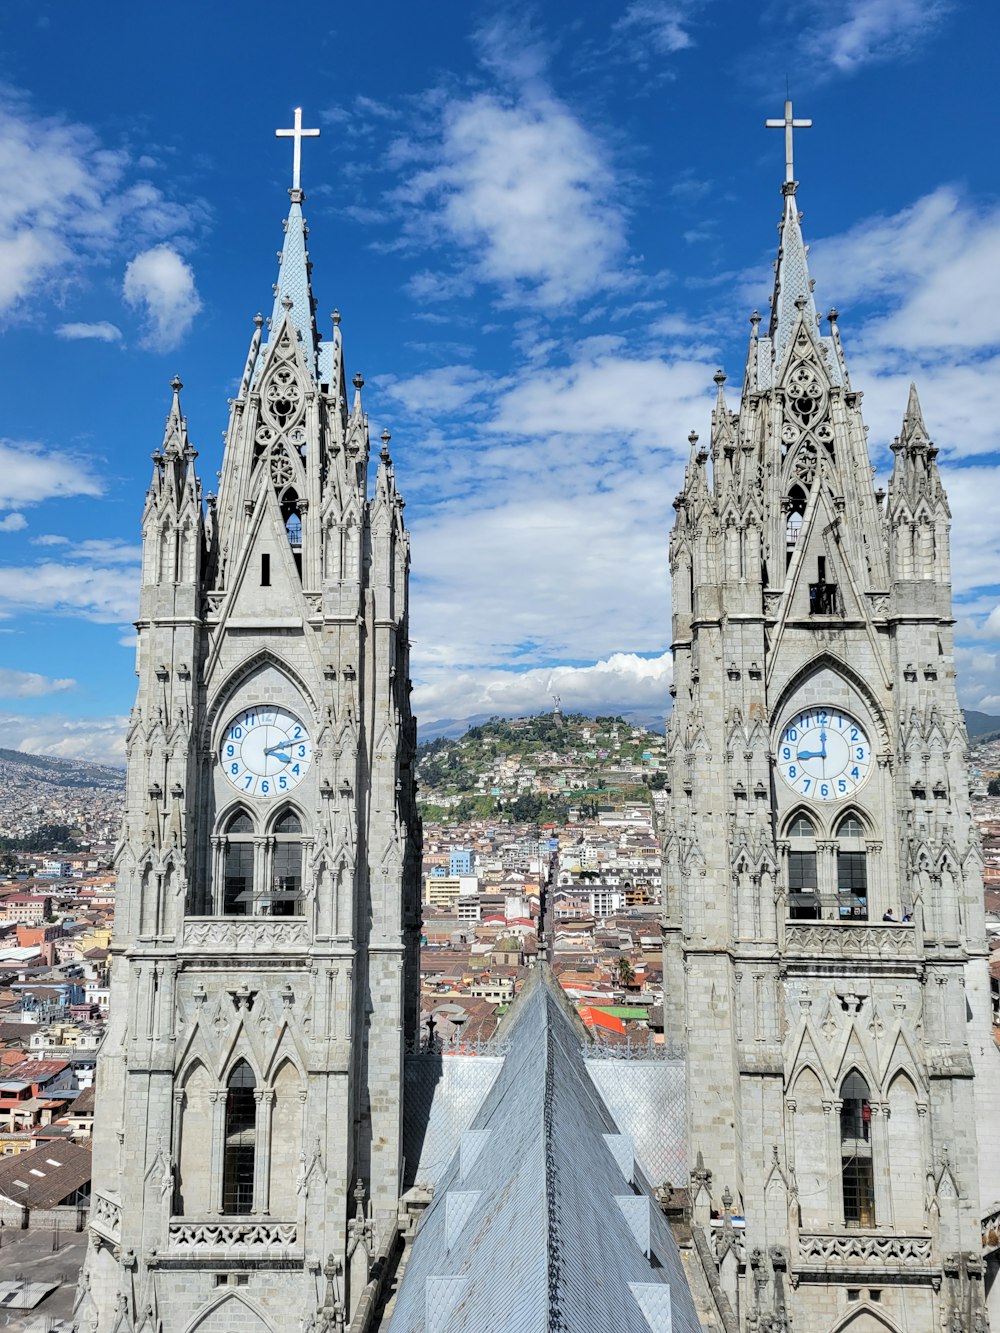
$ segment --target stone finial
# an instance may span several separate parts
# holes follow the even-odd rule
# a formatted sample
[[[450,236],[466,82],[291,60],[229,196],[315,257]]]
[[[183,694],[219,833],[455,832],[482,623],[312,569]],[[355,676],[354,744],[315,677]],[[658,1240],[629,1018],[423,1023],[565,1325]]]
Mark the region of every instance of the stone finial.
[[[352,382],[355,388],[360,391],[363,387],[365,382],[361,372],[356,372],[352,380]]]
[[[335,328],[339,328],[342,318],[341,313],[338,308],[335,308],[331,315],[332,322]]]

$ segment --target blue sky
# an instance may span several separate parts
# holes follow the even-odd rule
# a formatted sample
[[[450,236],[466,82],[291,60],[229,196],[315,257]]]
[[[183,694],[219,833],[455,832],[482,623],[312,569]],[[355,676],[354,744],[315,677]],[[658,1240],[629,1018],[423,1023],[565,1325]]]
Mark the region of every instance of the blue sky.
[[[273,135],[298,103],[323,136],[302,147],[320,328],[340,309],[349,370],[364,372],[373,439],[388,425],[413,545],[412,625],[415,707],[422,721],[542,708],[558,692],[565,708],[666,710],[669,681],[668,533],[691,428],[707,434],[717,365],[738,393],[752,308],[766,309],[781,206],[782,136],[762,124],[782,112],[787,78],[797,114],[815,121],[797,136],[796,167],[819,309],[837,305],[853,383],[862,390],[873,458],[883,475],[914,377],[953,505],[960,687],[964,704],[1000,714],[1000,453],[1000,220],[995,69],[1000,9],[964,0],[825,0],[747,5],[715,0],[587,0],[580,6],[384,2],[363,6],[174,3],[167,9],[8,0],[0,10],[0,295],[4,391],[0,443],[0,745],[106,759],[121,755],[123,720],[132,702],[139,519],[153,451],[160,442],[174,372],[184,380],[183,402],[207,490],[221,461],[221,437],[257,310],[268,312],[290,176],[290,146]]]

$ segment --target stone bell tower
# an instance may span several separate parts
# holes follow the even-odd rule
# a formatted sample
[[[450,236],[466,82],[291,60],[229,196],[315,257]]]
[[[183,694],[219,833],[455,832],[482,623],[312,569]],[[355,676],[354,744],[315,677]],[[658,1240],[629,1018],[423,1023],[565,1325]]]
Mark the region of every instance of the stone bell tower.
[[[985,1329],[979,1219],[980,1190],[995,1200],[998,1153],[981,1111],[997,1093],[997,1055],[990,1036],[980,849],[970,812],[966,734],[955,688],[947,499],[914,388],[905,409],[888,496],[874,486],[859,392],[850,382],[835,310],[817,317],[790,150],[795,120],[786,102],[786,182],[770,320],[754,316],[738,412],[729,409],[722,372],[707,446],[694,435],[670,546],[675,701],[668,734],[669,782],[664,833],[665,990],[679,1038],[686,1041],[693,1200],[739,1328],[808,1330]]]
[[[117,860],[119,883],[109,1032],[99,1060],[90,1245],[80,1287],[75,1326],[100,1333],[206,1333],[343,1327],[361,1297],[372,1264],[395,1227],[401,1168],[401,1075],[405,1037],[414,1028],[419,912],[419,836],[412,774],[415,728],[409,705],[407,593],[409,550],[386,432],[369,496],[369,439],[358,374],[349,400],[338,312],[328,341],[317,334],[299,164],[301,114],[296,110],[294,176],[271,318],[258,316],[230,417],[218,496],[202,495],[176,380],[163,443],[156,452],[144,512],[137,697],[128,729],[127,806]]]

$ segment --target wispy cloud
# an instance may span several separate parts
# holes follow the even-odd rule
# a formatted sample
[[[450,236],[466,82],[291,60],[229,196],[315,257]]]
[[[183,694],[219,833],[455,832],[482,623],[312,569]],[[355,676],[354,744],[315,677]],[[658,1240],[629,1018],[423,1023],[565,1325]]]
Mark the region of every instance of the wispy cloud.
[[[124,765],[126,716],[115,716],[80,718],[58,713],[41,716],[26,716],[15,713],[0,713],[0,725],[8,747],[29,753],[76,759],[84,759],[116,766]]]
[[[169,245],[163,244],[145,251],[135,257],[126,267],[122,289],[125,302],[145,315],[146,329],[143,341],[145,346],[156,351],[170,351],[181,342],[202,306],[196,287],[192,267]]]
[[[0,439],[0,509],[12,509],[50,499],[77,496],[98,496],[104,488],[85,458],[49,449],[35,442]],[[15,524],[15,528],[26,526],[23,521]]]
[[[821,16],[809,33],[810,47],[819,58],[817,69],[825,58],[839,73],[853,73],[864,65],[905,57],[929,39],[954,7],[950,0],[841,0],[839,5],[824,0]]]
[[[0,668],[0,698],[20,698],[39,697],[67,691],[76,688],[76,681],[71,678],[56,679],[37,673]]]
[[[689,0],[633,0],[615,25],[615,30],[641,49],[646,50],[650,47],[660,55],[669,55],[694,45],[691,29],[693,20],[700,5]]]
[[[0,531],[5,532],[13,532],[20,531],[27,527],[27,521],[23,514],[19,512],[11,512],[0,519]]]
[[[67,340],[96,340],[110,343],[120,341],[122,337],[122,332],[116,325],[108,321],[99,321],[91,323],[80,322],[65,323],[58,326],[55,331],[57,336]]]

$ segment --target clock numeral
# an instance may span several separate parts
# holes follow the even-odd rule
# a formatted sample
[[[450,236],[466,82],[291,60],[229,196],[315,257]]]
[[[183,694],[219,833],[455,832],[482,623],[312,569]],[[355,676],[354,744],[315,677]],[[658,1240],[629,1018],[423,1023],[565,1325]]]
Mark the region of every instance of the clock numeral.
[[[249,712],[244,715],[244,724],[247,728],[251,728],[256,725],[257,718],[255,713]]]
[[[789,760],[791,757],[791,750],[789,746],[785,746],[782,751],[782,756],[785,760]]]
[[[790,777],[793,779],[797,777],[797,769],[795,765],[790,765],[788,772]]]
[[[247,774],[244,780],[244,790],[249,790],[252,785],[254,780],[252,774]]]
[[[239,762],[233,762],[230,767],[230,771],[233,776],[238,776],[240,768]]]
[[[241,727],[237,725],[232,728],[230,733],[233,739],[236,740],[242,739],[243,731]]]
[[[846,781],[843,778],[838,781],[838,790],[842,793],[846,793],[847,789]]]
[[[226,757],[231,758],[235,753],[235,746],[231,743],[226,746]]]
[[[795,727],[788,727],[786,734],[786,739],[793,742],[798,740],[798,733]]]
[[[821,796],[825,798],[829,795],[829,785],[826,783],[822,783],[820,787],[820,792]]]
[[[278,778],[279,789],[283,790],[287,789],[287,778],[283,775]]]
[[[301,726],[295,726],[293,730],[292,739],[297,740],[301,737],[302,731]]]
[[[803,789],[807,794],[812,784],[812,780],[806,777],[803,781]]]
[[[265,795],[269,794],[270,790],[270,785],[266,778],[261,783],[261,793]]]
[[[860,775],[859,768],[856,766],[850,770],[850,776],[857,780],[859,779]]]

